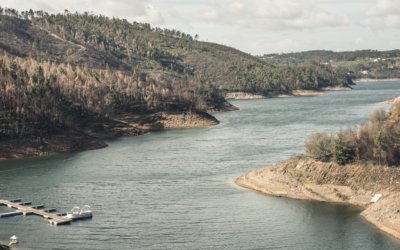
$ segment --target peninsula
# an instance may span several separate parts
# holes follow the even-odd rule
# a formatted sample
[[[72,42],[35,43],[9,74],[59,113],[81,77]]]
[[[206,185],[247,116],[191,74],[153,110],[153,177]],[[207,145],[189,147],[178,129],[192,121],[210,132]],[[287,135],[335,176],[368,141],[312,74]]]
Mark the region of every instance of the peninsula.
[[[344,130],[334,136],[318,133],[313,135],[306,143],[306,149],[307,155],[294,157],[284,162],[279,163],[272,166],[252,171],[236,179],[236,184],[268,195],[297,199],[341,203],[357,206],[362,210],[361,215],[367,220],[382,230],[400,239],[400,170],[399,166],[400,156],[399,140],[400,136],[400,102],[393,105],[388,113],[382,110],[375,111],[369,121],[362,125],[356,130]]]

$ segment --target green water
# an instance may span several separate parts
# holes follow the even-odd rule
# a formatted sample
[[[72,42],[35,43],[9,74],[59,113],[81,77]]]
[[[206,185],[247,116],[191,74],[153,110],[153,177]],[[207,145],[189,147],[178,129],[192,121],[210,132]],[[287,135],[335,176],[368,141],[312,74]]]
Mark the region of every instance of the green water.
[[[400,82],[360,83],[354,91],[332,92],[317,97],[283,98],[232,102],[242,110],[214,114],[222,123],[217,126],[199,129],[175,130],[153,133],[137,137],[126,137],[108,143],[109,147],[99,150],[45,158],[4,161],[0,162],[0,198],[20,198],[58,208],[62,211],[70,210],[75,205],[91,205],[94,212],[93,220],[74,223],[69,226],[51,226],[43,218],[32,216],[0,219],[0,240],[5,240],[15,233],[21,242],[17,249],[305,249],[400,249],[400,242],[381,232],[363,220],[354,208],[330,204],[299,201],[270,197],[237,187],[233,182],[234,178],[250,170],[280,161],[303,151],[303,143],[312,131],[336,131],[345,126],[353,126],[365,120],[374,108],[382,106],[381,101],[400,95]]]

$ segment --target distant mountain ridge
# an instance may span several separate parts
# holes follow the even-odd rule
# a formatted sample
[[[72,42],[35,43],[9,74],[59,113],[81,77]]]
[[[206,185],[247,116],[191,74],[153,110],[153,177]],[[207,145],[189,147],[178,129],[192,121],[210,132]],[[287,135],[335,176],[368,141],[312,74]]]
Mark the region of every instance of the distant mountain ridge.
[[[313,62],[331,66],[337,70],[335,71],[349,72],[353,78],[357,78],[359,79],[366,78],[379,79],[400,78],[400,49],[383,51],[371,50],[365,50],[351,51],[337,52],[326,50],[317,50],[301,52],[277,54],[269,54],[259,57],[266,62],[278,65],[303,64]]]

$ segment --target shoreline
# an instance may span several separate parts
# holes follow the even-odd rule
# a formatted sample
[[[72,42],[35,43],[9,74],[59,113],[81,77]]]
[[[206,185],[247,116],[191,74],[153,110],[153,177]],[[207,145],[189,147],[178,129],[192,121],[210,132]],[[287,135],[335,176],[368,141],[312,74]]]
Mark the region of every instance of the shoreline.
[[[384,101],[385,104],[393,105],[394,104],[400,103],[400,96],[398,97],[397,97]]]
[[[268,97],[261,94],[253,93],[242,91],[238,91],[234,92],[230,92],[225,95],[225,99],[228,100],[246,100],[263,99],[268,98]]]
[[[400,78],[389,78],[385,79],[379,78],[380,79],[368,78],[361,78],[359,79],[355,79],[354,82],[357,83],[357,82],[361,83],[378,82],[384,82],[389,81],[387,82],[396,81],[400,81]]]
[[[235,182],[238,186],[259,192],[267,195],[302,200],[336,203],[358,207],[362,210],[360,214],[364,219],[381,230],[400,240],[400,169],[374,166],[362,166],[358,165],[340,166],[333,163],[322,163],[309,158],[293,158],[284,162],[278,163],[272,166],[251,171],[237,178]],[[371,198],[377,193],[382,194],[382,198],[377,203],[371,203]],[[396,176],[393,178],[388,178],[388,176]]]
[[[315,90],[294,90],[290,93],[284,94],[273,94],[265,95],[261,93],[253,93],[241,91],[235,92],[230,92],[226,94],[225,98],[228,100],[252,100],[261,99],[278,98],[297,97],[318,96],[322,95],[326,92],[335,91],[347,91],[353,89],[350,87],[337,86],[335,87],[326,87]]]
[[[0,241],[0,250],[8,250],[12,248],[5,243],[7,242]]]
[[[213,116],[205,112],[196,111],[192,112],[171,113],[163,112],[159,112],[151,114],[133,114],[127,113],[119,114],[100,126],[82,127],[80,131],[71,129],[52,134],[46,135],[40,138],[32,136],[28,137],[3,139],[0,143],[0,161],[11,159],[20,159],[32,157],[38,157],[94,150],[109,147],[105,140],[110,140],[124,136],[138,136],[153,131],[176,129],[198,128],[212,126],[219,124],[219,121]],[[230,105],[226,110],[235,110]]]

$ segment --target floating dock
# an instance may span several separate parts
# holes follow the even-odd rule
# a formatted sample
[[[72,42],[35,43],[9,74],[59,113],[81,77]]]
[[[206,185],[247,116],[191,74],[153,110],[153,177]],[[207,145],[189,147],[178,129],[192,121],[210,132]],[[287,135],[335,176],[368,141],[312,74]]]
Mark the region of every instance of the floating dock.
[[[72,220],[72,219],[61,216],[57,214],[51,213],[57,210],[53,208],[45,209],[40,209],[45,207],[43,206],[45,205],[26,206],[31,204],[31,202],[23,202],[19,199],[16,200],[0,200],[0,205],[4,205],[9,207],[12,208],[17,209],[17,211],[5,213],[0,214],[0,218],[4,218],[9,217],[20,215],[38,215],[43,217],[48,220],[51,224],[57,225],[61,225],[70,224]]]

